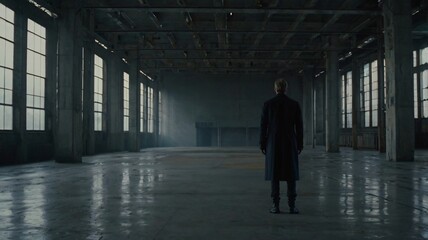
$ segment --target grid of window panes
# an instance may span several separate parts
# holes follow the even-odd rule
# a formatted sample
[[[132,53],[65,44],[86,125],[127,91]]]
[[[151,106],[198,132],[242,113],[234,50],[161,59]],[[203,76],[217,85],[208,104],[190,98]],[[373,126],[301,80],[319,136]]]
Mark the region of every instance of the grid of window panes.
[[[148,88],[148,95],[147,93],[148,101],[148,131],[149,133],[153,133],[154,131],[154,111],[153,107],[154,105],[153,92],[153,88],[149,87]]]
[[[418,75],[416,71],[415,70],[413,74],[414,88],[414,118],[418,118],[418,106],[419,108],[418,99]],[[418,66],[417,51],[413,51],[413,66],[414,68]]]
[[[144,126],[145,118],[145,100],[146,94],[145,85],[142,83],[140,83],[140,132],[144,132],[145,130]]]
[[[97,131],[102,131],[103,129],[102,125],[103,117],[103,94],[104,72],[104,61],[102,58],[95,54],[94,57],[94,130]]]
[[[0,130],[12,130],[13,126],[13,108],[12,104],[13,86],[13,66],[14,52],[13,54],[14,46],[14,12],[0,3]]]
[[[46,68],[46,29],[42,26],[28,18],[27,41],[27,105],[26,114],[27,130],[45,130],[45,90]]]
[[[372,127],[376,127],[378,124],[378,97],[378,89],[379,91],[378,85],[379,87],[378,80],[378,68],[377,59],[370,64],[371,70],[371,121]]]
[[[123,74],[123,122],[123,130],[125,131],[129,131],[129,74],[125,72]]]
[[[423,118],[428,118],[428,47],[425,48],[420,50],[420,66],[423,67],[420,74],[421,94],[421,100],[422,114]]]
[[[346,79],[345,75],[342,75],[341,93],[341,106],[342,124],[342,128],[346,128]]]
[[[352,72],[350,71],[346,73],[346,96],[346,128],[352,128]]]
[[[362,116],[364,116],[364,126],[369,128],[370,124],[370,64],[368,63],[363,66],[362,82],[361,103],[361,108]]]
[[[420,74],[421,94],[421,101],[422,113],[422,117],[427,118],[428,118],[428,66],[427,68],[428,60],[428,47],[425,48],[420,50],[420,66],[424,66],[423,67]]]

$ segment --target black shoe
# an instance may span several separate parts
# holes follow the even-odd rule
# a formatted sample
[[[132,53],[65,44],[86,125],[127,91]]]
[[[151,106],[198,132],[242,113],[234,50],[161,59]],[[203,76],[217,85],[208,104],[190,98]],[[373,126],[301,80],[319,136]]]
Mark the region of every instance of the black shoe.
[[[280,213],[280,210],[278,205],[274,204],[271,209],[270,212],[271,213],[276,214]]]
[[[296,207],[292,207],[291,209],[290,207],[290,212],[288,213],[293,214],[299,214],[300,213],[298,209]]]

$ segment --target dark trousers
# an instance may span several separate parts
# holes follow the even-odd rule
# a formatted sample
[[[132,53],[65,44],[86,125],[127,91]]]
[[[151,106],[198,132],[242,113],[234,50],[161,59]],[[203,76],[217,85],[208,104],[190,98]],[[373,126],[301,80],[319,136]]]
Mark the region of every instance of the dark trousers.
[[[296,181],[287,181],[287,189],[288,203],[290,207],[294,207],[295,201],[297,195],[296,190]],[[280,181],[278,180],[272,180],[271,183],[271,196],[275,204],[278,204],[280,199]]]

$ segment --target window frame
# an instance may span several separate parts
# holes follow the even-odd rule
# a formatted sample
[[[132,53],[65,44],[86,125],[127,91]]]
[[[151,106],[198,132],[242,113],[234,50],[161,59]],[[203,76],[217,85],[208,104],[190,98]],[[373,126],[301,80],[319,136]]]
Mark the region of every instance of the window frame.
[[[379,107],[378,109],[379,99],[379,86],[378,71],[379,71],[378,67],[379,65],[377,59],[373,60],[369,60],[364,63],[361,67],[360,82],[360,104],[361,122],[363,128],[374,128],[378,127],[379,120],[378,115]],[[373,76],[375,72],[377,86],[374,90],[373,86]],[[373,70],[372,63],[376,63],[376,71]],[[377,97],[376,99],[373,99],[373,93],[376,93]],[[368,66],[368,71],[366,74],[366,66]],[[374,118],[376,118],[376,121],[374,125]]]
[[[129,132],[129,112],[130,108],[129,93],[130,93],[129,88],[129,75],[127,72],[123,72],[123,131],[125,132]]]
[[[3,35],[0,35],[0,42],[4,43],[3,48],[4,56],[0,56],[5,58],[2,60],[0,60],[0,131],[12,131],[14,127],[13,120],[14,120],[13,113],[14,104],[13,103],[13,92],[14,78],[13,73],[15,68],[14,64],[14,60],[15,38],[15,11],[4,4],[0,3],[0,9],[4,11],[4,16],[0,16],[0,20],[3,24],[0,24],[4,30]],[[7,53],[11,54],[10,57]]]
[[[106,77],[105,70],[106,64],[104,58],[95,52],[93,55],[94,62],[93,60],[93,72],[94,70],[93,79],[94,88],[93,91],[93,101],[94,107],[93,111],[94,117],[94,132],[101,132],[105,130],[104,124],[105,107],[105,103],[104,99],[105,95],[105,83]],[[101,61],[101,65],[97,64],[97,56]],[[100,116],[100,121],[97,125],[97,116]],[[97,73],[101,73],[101,76],[98,76]],[[100,71],[96,69],[99,67]],[[96,83],[98,79],[98,84]]]
[[[25,71],[26,75],[26,130],[39,132],[46,131],[46,101],[47,71],[47,27],[38,22],[38,21],[31,18],[27,18],[27,25],[26,32],[27,36],[26,49],[27,54],[26,59],[27,63]],[[37,112],[39,119],[34,115]],[[36,64],[40,67],[36,69]],[[39,42],[39,46],[35,45]],[[38,89],[35,88],[39,84]],[[39,58],[37,62],[36,58]],[[40,125],[37,128],[36,125]],[[32,87],[30,91],[30,86]]]

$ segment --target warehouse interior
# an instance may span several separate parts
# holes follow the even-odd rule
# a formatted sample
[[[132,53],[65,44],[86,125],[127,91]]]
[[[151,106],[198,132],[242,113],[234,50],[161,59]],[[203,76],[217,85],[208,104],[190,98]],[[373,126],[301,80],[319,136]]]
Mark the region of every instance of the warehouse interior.
[[[0,216],[6,220],[0,231],[1,239],[215,239],[305,239],[309,238],[330,239],[333,234],[352,239],[428,239],[428,233],[428,164],[428,1],[424,0],[164,0],[0,0]],[[297,191],[302,214],[296,217],[283,214],[273,217],[268,213],[270,184],[263,180],[264,157],[258,148],[261,110],[264,102],[274,96],[273,83],[279,77],[288,81],[287,95],[299,102],[303,113],[304,151],[300,157],[302,177]]]

